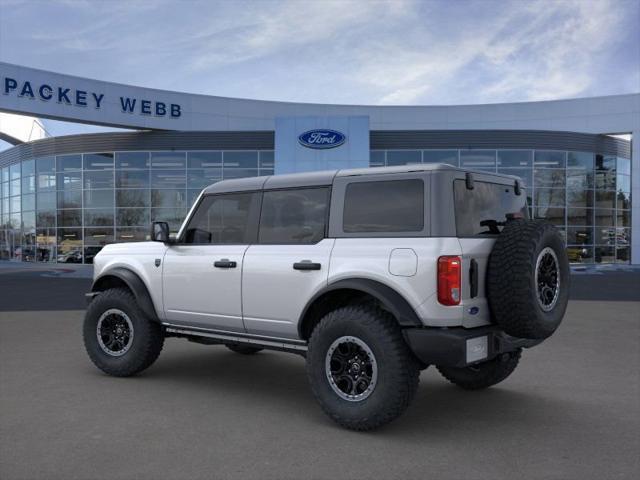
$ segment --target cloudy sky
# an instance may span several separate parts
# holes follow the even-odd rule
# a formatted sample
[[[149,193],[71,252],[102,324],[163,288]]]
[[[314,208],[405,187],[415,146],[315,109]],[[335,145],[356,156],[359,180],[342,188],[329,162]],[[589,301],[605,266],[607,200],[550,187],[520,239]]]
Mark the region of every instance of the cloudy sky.
[[[356,104],[464,104],[540,100],[640,92],[640,0],[468,1],[463,0],[315,1],[200,1],[192,0],[58,1],[0,0],[0,61],[100,79],[157,88],[215,95],[289,101]],[[70,127],[57,122],[46,123],[54,135],[67,132]]]

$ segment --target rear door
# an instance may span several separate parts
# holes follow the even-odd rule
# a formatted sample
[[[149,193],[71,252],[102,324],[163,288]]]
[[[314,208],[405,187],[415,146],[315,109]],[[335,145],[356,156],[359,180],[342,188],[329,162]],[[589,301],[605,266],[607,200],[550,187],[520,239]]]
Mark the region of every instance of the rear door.
[[[430,212],[429,208],[430,172],[377,173],[373,168],[370,175],[336,176],[332,198],[332,211],[329,234],[337,237],[331,259],[330,284],[341,280],[355,278],[378,282],[397,291],[420,314],[420,306],[436,293],[434,261],[443,249],[456,253],[460,247],[457,242],[430,239]]]
[[[243,267],[242,290],[243,318],[247,331],[254,334],[294,339],[298,337],[297,326],[298,319],[305,305],[314,294],[327,284],[330,257],[334,240],[326,238],[330,187],[302,187],[264,191],[257,244],[250,246],[245,254]]]

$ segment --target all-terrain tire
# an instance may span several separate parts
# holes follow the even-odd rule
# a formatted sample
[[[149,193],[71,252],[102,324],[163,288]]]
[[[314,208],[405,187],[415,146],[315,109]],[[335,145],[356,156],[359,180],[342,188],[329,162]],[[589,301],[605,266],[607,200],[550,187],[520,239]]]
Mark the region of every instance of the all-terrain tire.
[[[518,364],[521,356],[521,349],[513,352],[505,353],[487,362],[463,368],[447,367],[438,366],[437,369],[448,381],[462,388],[469,390],[475,390],[487,388],[503,381],[514,371]]]
[[[547,222],[539,220],[512,220],[507,223],[496,241],[489,259],[487,277],[487,295],[491,312],[496,323],[508,334],[515,337],[530,339],[543,339],[549,337],[558,327],[564,315],[567,306],[569,293],[569,264],[563,240],[558,230]],[[546,266],[547,261],[555,265],[555,275],[552,268]],[[557,280],[557,290],[548,287]]]
[[[225,346],[230,350],[236,353],[247,355],[252,355],[259,352],[263,350],[263,348],[255,347],[247,345],[237,344],[226,344]]]
[[[419,364],[406,345],[396,321],[390,313],[370,305],[360,304],[336,309],[323,317],[313,331],[310,339],[306,360],[307,372],[314,396],[326,414],[341,426],[353,430],[364,431],[374,429],[393,420],[403,413],[410,403],[417,389],[419,381]],[[333,343],[344,337],[356,338],[365,344],[373,354],[377,368],[377,382],[367,397],[358,401],[350,401],[338,395],[330,383],[326,367],[327,355]]]
[[[120,288],[114,288],[100,293],[89,305],[85,315],[83,329],[84,345],[91,360],[100,370],[112,376],[125,377],[134,375],[148,368],[158,357],[163,347],[164,335],[161,325],[147,318],[139,307],[133,294],[128,290]],[[133,327],[133,336],[128,350],[120,356],[114,356],[106,352],[100,344],[97,330],[100,317],[109,310],[118,310],[124,313],[129,319]]]

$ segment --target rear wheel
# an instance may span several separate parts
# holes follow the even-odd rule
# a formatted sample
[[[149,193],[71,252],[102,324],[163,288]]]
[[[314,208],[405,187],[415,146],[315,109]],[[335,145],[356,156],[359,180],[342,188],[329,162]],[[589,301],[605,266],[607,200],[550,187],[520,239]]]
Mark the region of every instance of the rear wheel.
[[[147,318],[138,306],[135,298],[129,290],[119,289],[110,289],[100,293],[90,304],[85,315],[83,330],[84,344],[89,357],[96,366],[107,374],[115,376],[129,376],[137,374],[147,368],[157,359],[163,346],[164,338],[162,327],[157,323]]]
[[[419,380],[419,365],[405,343],[396,322],[389,313],[372,306],[355,305],[338,309],[326,315],[312,332],[307,353],[307,372],[314,395],[327,415],[343,427],[355,430],[371,430],[391,421],[404,412],[416,392]]]
[[[255,347],[247,345],[237,344],[226,344],[225,346],[230,350],[234,352],[246,355],[251,355],[259,352],[263,350],[263,348]]]
[[[503,381],[514,371],[518,364],[521,356],[521,349],[513,352],[505,353],[487,362],[462,368],[446,367],[437,366],[437,369],[444,377],[452,383],[462,388],[469,390],[475,390],[487,388]]]

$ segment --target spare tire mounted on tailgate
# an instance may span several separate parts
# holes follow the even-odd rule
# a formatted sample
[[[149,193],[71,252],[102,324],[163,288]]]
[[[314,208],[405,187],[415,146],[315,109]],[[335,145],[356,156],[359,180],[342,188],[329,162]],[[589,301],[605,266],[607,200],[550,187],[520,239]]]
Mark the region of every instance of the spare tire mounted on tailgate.
[[[487,285],[489,303],[495,322],[503,328],[506,333],[515,337],[531,339],[543,339],[549,337],[560,324],[567,306],[569,289],[569,266],[562,237],[554,226],[545,221],[517,219],[507,222],[496,242],[489,258]]]

